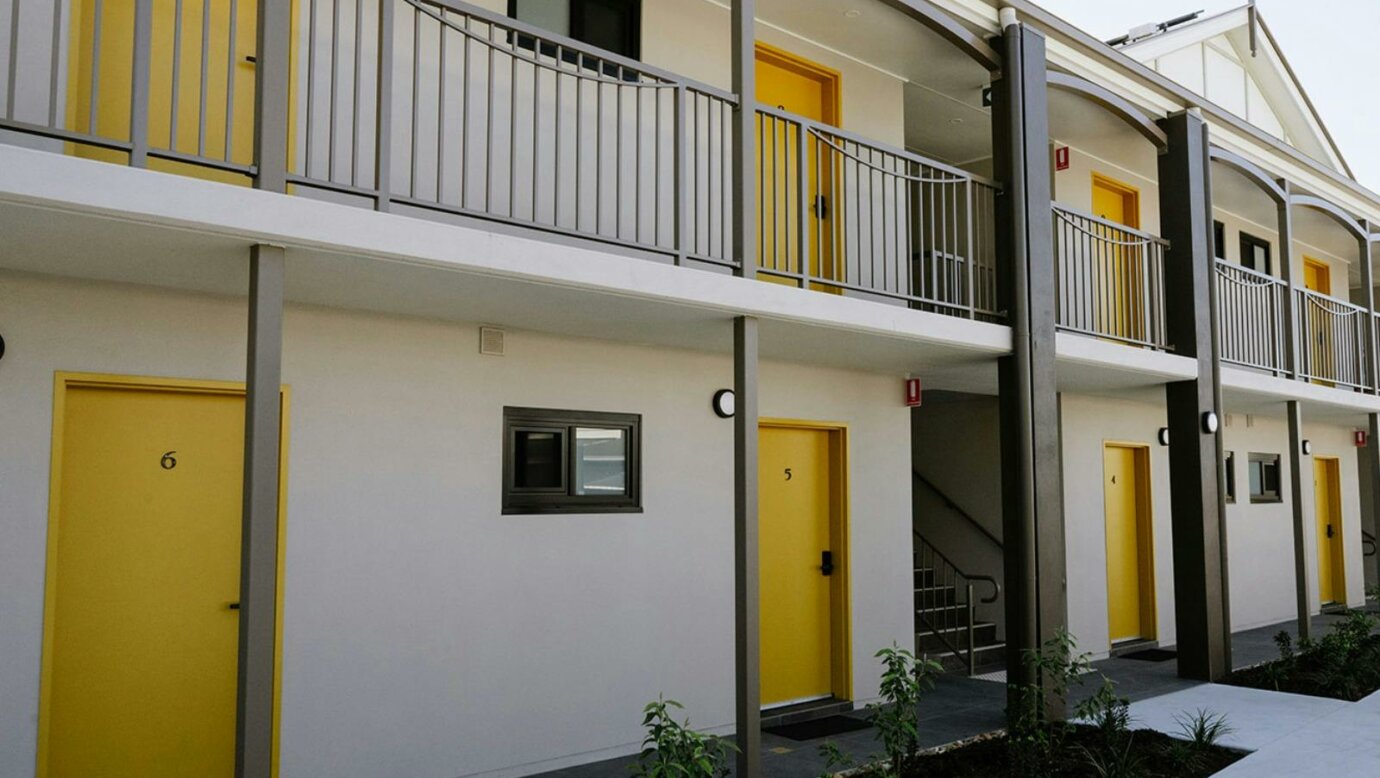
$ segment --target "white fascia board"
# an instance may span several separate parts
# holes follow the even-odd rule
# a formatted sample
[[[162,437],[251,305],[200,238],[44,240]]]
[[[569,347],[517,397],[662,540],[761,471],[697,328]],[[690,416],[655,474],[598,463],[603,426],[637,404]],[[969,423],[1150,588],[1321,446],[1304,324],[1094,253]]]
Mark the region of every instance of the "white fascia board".
[[[1195,44],[1205,42],[1249,23],[1249,14],[1244,6],[1180,26],[1137,42],[1118,47],[1120,51],[1141,62],[1145,63]]]
[[[1212,142],[1270,172],[1331,201],[1357,216],[1369,219],[1373,222],[1380,223],[1380,202],[1360,196],[1350,189],[1339,186],[1334,182],[1291,160],[1271,153],[1262,153],[1262,148],[1253,138],[1243,135],[1230,126],[1210,122]]]
[[[1076,364],[1122,372],[1140,373],[1150,378],[1166,381],[1190,380],[1196,378],[1198,373],[1196,360],[1166,352],[1133,347],[1123,344],[1076,333],[1058,332],[1056,336],[1056,355],[1059,362]]]
[[[1348,412],[1369,413],[1380,413],[1380,396],[1340,389],[1288,378],[1273,376],[1247,369],[1224,365],[1221,369],[1222,388],[1258,397],[1282,402],[1295,400],[1312,405],[1322,406]]]
[[[536,237],[514,235],[331,203],[0,144],[0,200],[240,239],[459,271],[687,306],[731,316],[745,315],[963,349],[980,356],[1009,354],[1012,343],[1009,327],[828,294],[802,294],[796,289],[684,268]]]

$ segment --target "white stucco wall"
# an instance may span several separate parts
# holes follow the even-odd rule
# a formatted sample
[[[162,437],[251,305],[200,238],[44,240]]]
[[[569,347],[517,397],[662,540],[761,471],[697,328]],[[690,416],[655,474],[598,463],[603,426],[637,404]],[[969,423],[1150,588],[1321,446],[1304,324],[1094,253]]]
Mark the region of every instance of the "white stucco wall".
[[[1104,444],[1123,443],[1148,446],[1149,456],[1151,513],[1158,641],[1162,646],[1175,644],[1172,528],[1170,517],[1169,467],[1168,448],[1158,445],[1156,432],[1167,423],[1163,406],[1098,396],[1063,394],[1061,400],[1065,530],[1069,632],[1075,637],[1079,651],[1105,657],[1110,649],[1107,592],[1105,501],[1103,489]]]
[[[1227,507],[1232,628],[1239,630],[1290,620],[1296,617],[1290,450],[1287,423],[1283,415],[1271,416],[1227,413],[1224,429],[1224,450],[1235,453],[1237,499]],[[1360,525],[1360,498],[1357,482],[1356,452],[1350,428],[1304,423],[1303,436],[1313,442],[1313,456],[1339,457],[1344,559],[1348,605],[1364,604]],[[1280,503],[1251,503],[1249,494],[1248,461],[1251,452],[1281,455],[1282,482]],[[1305,514],[1305,553],[1311,610],[1318,612],[1317,553],[1312,457],[1304,457],[1302,491]]]
[[[732,424],[711,415],[708,398],[732,380],[729,357],[510,332],[505,358],[479,356],[475,326],[293,306],[285,316],[284,381],[292,386],[284,621],[281,768],[287,776],[457,776],[493,771],[529,772],[637,748],[641,704],[663,692],[684,702],[697,727],[724,727],[733,721]],[[53,372],[67,370],[226,379],[243,378],[244,300],[0,273],[0,326],[10,348],[0,368],[0,485],[0,625],[0,776],[32,774],[36,732]],[[859,702],[876,696],[875,649],[912,640],[908,421],[894,377],[767,363],[762,366],[763,415],[836,421],[849,424],[854,691]],[[643,413],[643,514],[583,516],[503,516],[499,513],[501,410],[507,404]]]

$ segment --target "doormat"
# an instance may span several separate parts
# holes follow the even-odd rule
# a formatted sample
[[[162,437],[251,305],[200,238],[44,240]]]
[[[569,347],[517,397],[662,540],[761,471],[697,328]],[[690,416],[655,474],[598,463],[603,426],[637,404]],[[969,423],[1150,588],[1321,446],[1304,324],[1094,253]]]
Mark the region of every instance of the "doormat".
[[[1174,650],[1158,648],[1149,648],[1120,655],[1116,658],[1155,662],[1160,662],[1169,660],[1177,657],[1177,652]]]
[[[863,720],[846,716],[836,715],[797,723],[763,728],[763,731],[795,741],[806,741],[870,728],[871,724]]]

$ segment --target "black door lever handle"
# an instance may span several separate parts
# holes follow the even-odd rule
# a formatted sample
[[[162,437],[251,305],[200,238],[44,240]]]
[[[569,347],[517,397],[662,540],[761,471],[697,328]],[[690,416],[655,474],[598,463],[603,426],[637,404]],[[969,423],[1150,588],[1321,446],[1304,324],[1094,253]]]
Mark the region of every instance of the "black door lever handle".
[[[826,550],[822,551],[820,568],[819,568],[824,576],[830,576],[834,570],[833,559],[831,551]]]

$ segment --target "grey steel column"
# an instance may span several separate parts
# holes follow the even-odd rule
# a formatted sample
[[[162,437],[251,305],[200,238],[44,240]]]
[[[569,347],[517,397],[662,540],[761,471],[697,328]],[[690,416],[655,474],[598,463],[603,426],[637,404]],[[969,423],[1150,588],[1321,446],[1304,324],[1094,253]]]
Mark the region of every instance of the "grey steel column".
[[[997,199],[998,307],[1006,311],[1013,335],[1013,354],[998,361],[1005,557],[1008,680],[1023,685],[1035,682],[1022,658],[1022,651],[1037,648],[1067,622],[1059,408],[1055,348],[1055,273],[1053,252],[1045,36],[1017,22],[1003,29],[1004,68],[994,80],[993,141],[996,176],[1004,186]],[[1062,701],[1056,701],[1047,715],[1062,716]]]
[[[1169,137],[1168,149],[1160,155],[1158,168],[1162,232],[1169,243],[1165,266],[1165,287],[1176,292],[1165,297],[1167,335],[1177,354],[1197,360],[1198,377],[1166,385],[1166,404],[1170,435],[1170,485],[1179,676],[1210,681],[1221,679],[1231,669],[1226,557],[1224,477],[1221,432],[1208,432],[1206,421],[1210,413],[1215,419],[1221,405],[1212,233],[1211,179],[1207,128],[1199,116],[1183,111],[1159,122]]]
[[[1280,276],[1285,285],[1282,312],[1284,333],[1286,376],[1297,379],[1301,370],[1300,360],[1301,351],[1297,303],[1293,275],[1293,236],[1292,208],[1289,202],[1291,187],[1287,180],[1278,181],[1285,194],[1285,201],[1277,203],[1277,216],[1280,248],[1279,252]]]
[[[242,540],[241,549],[235,772],[236,778],[271,778],[272,766],[279,500],[279,454],[280,450],[282,321],[285,249],[277,246],[257,245],[251,248],[245,422]]]
[[[1364,232],[1359,241],[1359,254],[1363,292],[1361,304],[1366,308],[1366,323],[1364,337],[1367,358],[1364,366],[1365,376],[1364,380],[1368,379],[1371,392],[1380,394],[1380,371],[1378,367],[1376,349],[1377,345],[1376,332],[1373,259],[1373,251],[1370,236],[1370,222],[1363,219],[1360,224]]]
[[[1304,479],[1304,455],[1302,449],[1302,423],[1300,402],[1291,399],[1286,404],[1288,418],[1291,503],[1293,524],[1294,568],[1296,583],[1296,610],[1298,638],[1311,638],[1309,583],[1307,572],[1307,558],[1305,542],[1312,515],[1305,500]]]
[[[256,80],[254,137],[256,173],[254,183],[256,188],[285,193],[288,168],[288,133],[291,36],[292,25],[291,0],[260,0],[257,24]]]
[[[758,325],[756,318],[741,316],[734,319],[734,387],[736,408],[734,417],[735,509],[734,533],[735,629],[735,656],[737,776],[755,778],[761,775],[759,586],[758,513]]]
[[[152,26],[153,6],[152,0],[136,0],[134,12],[134,43],[132,51],[130,132],[131,149],[128,163],[135,167],[147,167],[149,144],[149,109],[151,60],[153,44]],[[170,141],[170,146],[175,146],[176,138]],[[13,21],[18,22],[17,10]],[[95,116],[90,120],[95,127]]]
[[[756,150],[755,47],[755,0],[732,0],[731,59],[732,90],[738,100],[732,115],[732,193],[734,198],[733,221],[735,256],[741,262],[735,273],[748,279],[756,276],[758,243],[757,232]]]
[[[1364,466],[1368,469],[1369,479],[1372,527],[1377,530],[1376,534],[1380,537],[1380,414],[1372,413],[1368,415],[1368,424],[1367,445],[1362,455]],[[1377,581],[1380,582],[1380,551],[1375,556],[1375,564],[1377,568]]]

